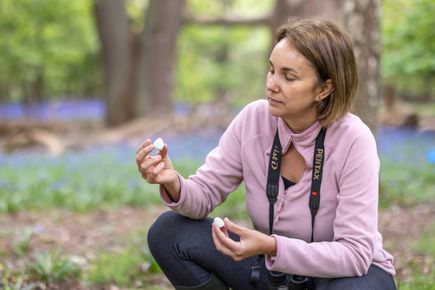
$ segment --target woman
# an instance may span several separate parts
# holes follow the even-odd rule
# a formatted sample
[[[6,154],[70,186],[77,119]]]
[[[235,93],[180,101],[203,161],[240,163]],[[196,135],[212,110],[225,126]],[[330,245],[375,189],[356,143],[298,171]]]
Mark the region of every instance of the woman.
[[[266,100],[255,101],[245,107],[231,123],[215,149],[209,153],[205,162],[193,176],[185,179],[178,174],[167,155],[167,144],[158,156],[148,156],[153,147],[148,139],[139,147],[136,159],[140,172],[147,182],[160,184],[161,199],[172,211],[162,214],[149,230],[148,239],[151,252],[172,284],[178,289],[268,289],[269,284],[275,287],[309,277],[305,287],[312,289],[395,289],[393,259],[382,247],[382,239],[377,227],[378,187],[379,162],[375,140],[367,126],[357,117],[349,112],[357,86],[357,71],[352,45],[348,36],[331,22],[307,19],[285,24],[277,30],[277,42],[269,58],[270,67],[266,79]],[[255,230],[240,226],[226,218],[223,231],[206,216],[228,196],[243,180],[245,185],[247,209]]]

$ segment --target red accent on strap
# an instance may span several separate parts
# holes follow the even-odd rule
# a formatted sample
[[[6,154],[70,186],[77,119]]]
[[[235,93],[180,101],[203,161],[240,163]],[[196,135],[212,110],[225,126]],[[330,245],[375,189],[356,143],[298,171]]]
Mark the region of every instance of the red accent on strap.
[[[317,192],[313,191],[312,194],[313,196],[317,196],[319,194]]]

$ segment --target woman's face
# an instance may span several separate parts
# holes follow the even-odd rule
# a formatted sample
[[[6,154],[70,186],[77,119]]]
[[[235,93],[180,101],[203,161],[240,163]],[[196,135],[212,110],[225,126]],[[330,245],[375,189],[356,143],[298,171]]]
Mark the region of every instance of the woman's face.
[[[317,118],[316,98],[319,98],[318,94],[321,90],[318,80],[317,73],[313,66],[300,52],[296,50],[288,39],[284,38],[276,44],[271,54],[269,62],[270,67],[266,79],[266,94],[269,104],[269,108],[272,115],[283,118],[291,128],[291,122],[296,122],[300,123],[301,118],[314,122]]]

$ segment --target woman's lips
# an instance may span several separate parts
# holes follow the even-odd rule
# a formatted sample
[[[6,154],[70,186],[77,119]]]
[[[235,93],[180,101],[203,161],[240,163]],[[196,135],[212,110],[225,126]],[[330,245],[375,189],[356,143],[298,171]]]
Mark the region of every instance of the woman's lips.
[[[283,102],[276,99],[275,99],[268,97],[269,102],[272,103],[277,103],[282,104]]]

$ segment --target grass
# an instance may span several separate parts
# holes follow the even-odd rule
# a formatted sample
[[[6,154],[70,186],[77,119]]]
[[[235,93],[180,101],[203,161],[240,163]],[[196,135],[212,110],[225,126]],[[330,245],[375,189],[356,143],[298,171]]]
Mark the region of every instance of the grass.
[[[42,289],[48,288],[49,290],[52,285],[63,285],[64,289],[68,289],[70,285],[76,284],[81,276],[81,269],[66,256],[59,254],[61,253],[57,251],[52,253],[48,252],[43,252],[35,254],[34,256],[24,257],[18,265],[13,265],[9,263],[0,263],[1,285],[3,288],[0,289],[21,290]]]
[[[89,268],[84,275],[88,284],[95,286],[99,288],[111,285],[116,285],[120,287],[135,288],[142,288],[146,283],[147,276],[160,272],[160,268],[152,256],[147,245],[146,238],[146,230],[140,230],[127,237],[127,243],[115,250],[110,250],[102,249],[100,252],[96,253],[97,257],[91,264]]]
[[[133,283],[137,278],[141,276],[141,266],[145,264],[146,260],[142,253],[138,253],[138,249],[132,247],[116,252],[106,252],[100,253],[97,259],[93,264],[89,273],[87,279],[91,284],[98,285],[113,284],[122,287],[130,287],[135,284],[138,285],[137,283]]]
[[[44,252],[36,254],[34,261],[27,266],[27,272],[33,280],[41,281],[48,285],[55,283],[64,282],[70,280],[75,280],[79,278],[81,274],[81,271],[79,267],[67,257],[62,256],[59,252],[51,253]]]
[[[157,186],[148,184],[142,179],[137,170],[134,160],[134,150],[127,147],[81,152],[69,152],[58,157],[53,157],[41,155],[24,154],[0,155],[0,202],[0,212],[12,213],[24,210],[43,210],[49,208],[63,208],[79,212],[125,205],[143,207],[160,203]],[[435,200],[435,165],[427,162],[409,162],[413,156],[404,156],[403,160],[394,160],[388,156],[381,157],[381,195],[380,204],[384,209],[392,204],[409,205]],[[216,209],[216,214],[237,217],[237,212],[242,217],[246,216],[244,212],[245,205],[243,185],[233,192],[223,206]],[[200,164],[198,161],[180,160],[174,164],[181,174],[186,177],[194,173]],[[401,155],[412,155],[412,148],[404,148]]]
[[[406,281],[401,281],[397,282],[399,290],[414,290],[416,289],[421,290],[431,290],[435,289],[435,273],[432,271],[426,274],[421,268],[419,264],[415,263],[415,264],[411,265],[412,271],[412,275],[410,280]],[[432,262],[434,257],[432,255]],[[428,264],[427,267],[431,267]]]
[[[28,254],[30,249],[31,240],[32,238],[33,232],[30,228],[26,228],[20,235],[19,238],[14,241],[13,245],[14,251],[18,256],[22,256],[22,257]]]
[[[398,163],[387,159],[383,159],[381,165],[381,176],[380,181],[381,185],[380,202],[381,208],[387,208],[392,205],[407,206],[415,205],[419,203],[430,202],[435,200],[435,165],[427,163],[423,164],[416,163],[412,164]]]
[[[93,151],[79,152],[70,152],[57,157],[27,154],[0,155],[0,213],[12,213],[29,210],[45,210],[51,208],[62,208],[79,212],[110,208],[126,205],[140,207],[161,204],[156,185],[147,185],[138,174],[134,159],[135,149],[125,147],[121,148],[107,148]],[[98,288],[113,284],[134,289],[159,289],[152,286],[145,288],[147,278],[160,270],[148,252],[144,239],[145,233],[138,233],[131,243],[116,251],[108,251],[103,249],[86,269],[79,269],[69,258],[58,253],[44,253],[34,256],[29,252],[31,233],[25,230],[13,243],[14,254],[20,258],[22,263],[12,268],[6,263],[0,263],[0,272],[4,289],[36,289],[38,283],[67,283],[71,280],[78,280]],[[404,160],[394,160],[388,156],[381,156],[381,206],[385,208],[393,205],[406,206],[434,201],[435,195],[435,175],[434,164],[421,162],[414,163]],[[214,210],[213,216],[227,216],[234,219],[243,219],[247,217],[245,206],[245,193],[242,185],[234,193],[230,194],[225,203]],[[428,271],[419,264],[411,265],[412,279],[408,281],[399,281],[399,290],[418,289],[434,289],[435,281],[433,271]],[[434,260],[435,229],[416,240],[413,250]],[[180,160],[173,165],[186,177],[195,172],[200,163],[189,160]],[[411,149],[403,154],[413,154]],[[0,253],[1,257],[9,253]]]
[[[19,240],[15,242],[14,249],[21,248],[13,253],[2,253],[0,261],[0,289],[19,290],[44,289],[72,289],[74,285],[82,284],[87,289],[101,289],[115,285],[124,289],[153,289],[143,287],[147,286],[147,279],[156,273],[160,273],[160,269],[150,253],[146,243],[146,231],[141,230],[133,235],[125,238],[129,241],[124,245],[120,245],[113,250],[102,249],[92,253],[95,257],[86,262],[80,262],[72,256],[61,254],[61,250],[37,252],[32,246],[32,236],[26,236],[25,241]]]
[[[423,254],[426,254],[432,256],[435,260],[435,249],[434,245],[435,229],[435,224],[433,224],[431,229],[423,235],[420,238],[415,244],[414,249]]]
[[[40,210],[51,208],[64,208],[79,212],[101,208],[123,205],[137,206],[141,207],[160,202],[157,186],[146,184],[138,172],[134,160],[134,150],[126,148],[85,152],[70,152],[58,157],[54,157],[38,155],[23,155],[17,154],[0,156],[0,177],[0,212],[6,212],[11,213],[29,209]],[[187,176],[194,172],[199,163],[188,161],[183,161],[174,165],[180,168],[182,173]]]

